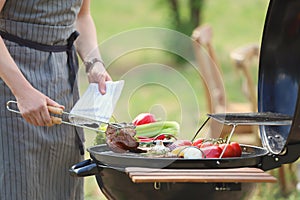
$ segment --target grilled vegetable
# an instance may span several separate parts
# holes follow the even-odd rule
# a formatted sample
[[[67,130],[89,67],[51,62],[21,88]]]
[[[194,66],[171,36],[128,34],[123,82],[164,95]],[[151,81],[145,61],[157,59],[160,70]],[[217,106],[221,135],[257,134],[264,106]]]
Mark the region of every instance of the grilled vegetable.
[[[217,145],[210,145],[212,146],[207,146],[199,149],[204,153],[204,154],[206,158],[219,158],[222,152],[222,149]]]
[[[233,148],[230,144],[226,145],[228,144],[220,144],[219,146],[224,152],[222,156],[222,158],[235,157],[236,154]]]
[[[157,144],[148,151],[148,152],[154,154],[165,154],[170,151],[170,149],[164,146],[163,142],[161,140],[157,140],[156,143]]]
[[[236,157],[240,157],[242,153],[242,150],[238,142],[228,142],[228,138],[209,138],[207,139],[199,138],[195,140],[192,145],[199,148],[203,151],[207,158],[215,158],[220,157],[220,156],[223,150],[224,152],[221,158]],[[221,152],[220,154],[220,150],[221,148]],[[210,147],[213,146],[215,147]]]
[[[196,147],[200,148],[200,147],[204,141],[206,139],[202,138],[199,138],[195,140],[192,144],[192,146],[196,146]]]
[[[242,154],[242,149],[239,143],[235,142],[230,142],[230,144],[234,150],[235,154],[235,157],[240,157]]]
[[[221,144],[219,145],[223,152],[224,148],[225,150],[223,154],[222,158],[231,157],[240,157],[242,153],[242,150],[239,144],[240,143],[235,142],[231,142],[228,144]]]
[[[179,124],[175,121],[157,121],[159,122],[155,122],[141,125],[136,126],[136,135],[139,136],[150,137],[154,137],[159,134],[170,134],[176,136],[179,132],[180,128]]]
[[[178,157],[188,159],[200,159],[204,157],[204,155],[202,151],[198,148],[193,146],[179,146],[170,152]]]
[[[182,151],[188,147],[189,146],[179,146],[175,148],[170,152],[173,154],[177,156],[178,157],[179,157],[183,158],[184,156],[184,151]]]
[[[196,147],[191,147],[193,146],[189,147],[183,150],[185,160],[186,159],[202,159],[204,156],[203,152],[198,148]]]
[[[176,141],[172,143],[172,144],[167,147],[171,150],[173,150],[177,148],[177,147],[184,146],[192,146],[192,142],[188,140],[176,140]]]

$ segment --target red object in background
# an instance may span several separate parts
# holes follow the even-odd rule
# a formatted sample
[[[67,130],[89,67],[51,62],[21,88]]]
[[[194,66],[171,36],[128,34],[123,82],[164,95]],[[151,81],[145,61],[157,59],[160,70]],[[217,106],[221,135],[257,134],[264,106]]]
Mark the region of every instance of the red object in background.
[[[155,116],[153,114],[149,113],[140,113],[140,114],[136,116],[136,117],[133,121],[132,123],[136,126],[150,123],[156,122]]]

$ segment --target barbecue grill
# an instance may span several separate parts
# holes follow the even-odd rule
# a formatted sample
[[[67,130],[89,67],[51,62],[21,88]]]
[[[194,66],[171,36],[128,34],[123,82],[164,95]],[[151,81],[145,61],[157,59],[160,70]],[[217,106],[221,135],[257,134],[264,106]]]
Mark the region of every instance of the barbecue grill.
[[[95,175],[100,188],[108,199],[181,199],[189,197],[200,197],[204,199],[240,199],[246,195],[248,190],[241,189],[255,186],[255,182],[260,182],[259,176],[255,177],[259,173],[263,175],[265,171],[280,167],[283,164],[296,162],[300,155],[300,102],[299,95],[300,73],[300,17],[300,2],[296,0],[285,1],[279,0],[271,0],[269,6],[266,17],[261,47],[258,83],[258,113],[224,113],[207,115],[212,119],[232,126],[250,124],[259,125],[262,147],[242,145],[243,152],[241,157],[237,158],[195,159],[167,158],[146,158],[133,153],[122,154],[111,152],[106,145],[93,146],[88,149],[91,159],[75,164],[70,170],[71,175],[81,177]],[[253,181],[233,180],[225,174],[234,175],[235,170],[249,179],[253,178]],[[145,174],[147,170],[151,175],[148,182],[139,183],[139,173]],[[163,173],[173,174],[173,179],[168,181],[159,181]],[[191,172],[190,181],[185,181],[178,176],[175,180],[175,174],[185,173],[186,177]],[[207,175],[211,173],[222,178],[215,180]],[[203,174],[208,176],[203,182],[194,177],[203,177]],[[263,179],[268,182],[274,181],[270,176]]]

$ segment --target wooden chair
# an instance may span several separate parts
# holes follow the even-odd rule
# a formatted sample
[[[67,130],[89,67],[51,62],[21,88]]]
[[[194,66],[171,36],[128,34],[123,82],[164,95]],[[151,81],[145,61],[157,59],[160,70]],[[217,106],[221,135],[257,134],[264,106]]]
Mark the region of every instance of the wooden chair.
[[[194,30],[192,35],[195,57],[200,72],[202,76],[202,80],[205,86],[206,99],[209,113],[221,113],[254,112],[257,110],[256,101],[256,94],[255,85],[250,77],[248,70],[244,70],[247,75],[245,77],[246,83],[251,84],[250,100],[246,103],[232,102],[228,102],[226,95],[223,79],[222,71],[218,63],[212,43],[212,35],[213,37],[212,27],[208,25],[203,25],[198,27]],[[247,144],[256,144],[260,141],[258,137],[256,126],[246,126],[237,126],[235,130],[235,140],[241,142],[245,142],[242,138],[246,138]],[[248,69],[249,60],[258,55],[250,52],[256,52],[251,47],[240,49],[232,54],[234,59],[239,58],[235,63],[237,63],[244,69]],[[213,138],[224,137],[232,130],[232,127],[221,124],[213,120],[210,120],[210,129],[208,135]],[[240,133],[243,133],[244,137],[241,137]]]
[[[230,56],[233,62],[235,67],[242,72],[243,77],[244,81],[243,86],[242,88],[244,93],[249,100],[251,104],[251,110],[256,111],[257,111],[257,84],[254,83],[253,75],[252,77],[250,66],[251,67],[253,66],[251,62],[253,62],[253,60],[258,61],[259,54],[260,49],[259,45],[255,44],[249,44],[238,48],[234,50],[230,53]],[[257,65],[254,67],[258,68]],[[257,63],[259,62],[254,62]]]

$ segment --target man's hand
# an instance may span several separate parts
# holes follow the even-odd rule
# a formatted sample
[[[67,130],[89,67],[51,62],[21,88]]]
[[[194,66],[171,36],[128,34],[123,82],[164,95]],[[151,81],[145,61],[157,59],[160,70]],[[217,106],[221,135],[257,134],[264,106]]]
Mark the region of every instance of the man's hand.
[[[24,95],[22,95],[16,96],[18,107],[20,112],[23,117],[27,122],[36,126],[50,126],[52,123],[49,112],[47,106],[51,106],[58,107],[64,110],[64,106],[61,105],[52,100],[48,97],[37,90],[33,88],[27,91],[24,91]]]

